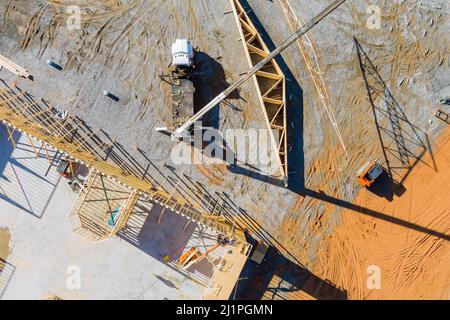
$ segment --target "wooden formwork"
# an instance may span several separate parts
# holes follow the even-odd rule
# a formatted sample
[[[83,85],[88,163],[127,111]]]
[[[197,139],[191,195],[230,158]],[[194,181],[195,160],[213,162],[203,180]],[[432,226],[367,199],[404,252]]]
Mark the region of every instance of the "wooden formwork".
[[[106,153],[109,146],[96,140],[96,132],[87,131],[81,127],[79,119],[68,115],[61,118],[57,117],[55,109],[43,102],[35,100],[26,92],[18,91],[8,87],[0,89],[0,119],[9,129],[17,130],[46,147],[52,148],[75,162],[80,162],[90,169],[91,175],[86,184],[93,183],[91,179],[97,182],[98,177],[113,184],[118,189],[128,190],[130,198],[121,212],[123,221],[120,221],[109,235],[112,236],[126,221],[132,209],[130,203],[135,203],[136,197],[142,197],[177,213],[188,219],[227,237],[231,239],[246,240],[242,229],[224,217],[213,212],[208,212],[197,203],[192,203],[177,193],[170,194],[160,187],[155,185],[148,179],[136,176],[117,164],[104,160],[101,155]],[[99,230],[97,226],[105,222],[97,216],[97,211],[88,208],[83,200],[97,197],[97,193],[93,194],[85,186],[69,217],[71,225],[76,229],[78,234],[92,241],[101,240],[108,236],[106,230]],[[102,203],[107,204],[106,199],[101,199]],[[99,224],[99,219],[103,222]]]
[[[284,75],[277,62],[273,60],[256,73],[254,77],[255,86],[273,145],[278,154],[277,160],[280,168],[280,175],[283,180],[287,181],[288,171],[287,146],[286,111],[286,80]],[[253,67],[270,54],[270,51],[242,6],[238,0],[230,0],[233,8],[233,11],[240,34],[241,40],[244,46],[249,65]]]

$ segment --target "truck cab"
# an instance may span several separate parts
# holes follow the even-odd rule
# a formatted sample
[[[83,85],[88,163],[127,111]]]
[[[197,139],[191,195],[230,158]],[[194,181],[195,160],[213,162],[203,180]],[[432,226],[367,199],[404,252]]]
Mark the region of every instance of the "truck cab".
[[[358,171],[357,176],[358,182],[361,186],[366,187],[370,187],[381,175],[384,171],[383,167],[377,162],[375,161],[370,161],[372,162],[368,162]]]
[[[172,65],[177,68],[189,68],[193,67],[194,63],[194,51],[192,43],[186,39],[177,39],[172,45]]]

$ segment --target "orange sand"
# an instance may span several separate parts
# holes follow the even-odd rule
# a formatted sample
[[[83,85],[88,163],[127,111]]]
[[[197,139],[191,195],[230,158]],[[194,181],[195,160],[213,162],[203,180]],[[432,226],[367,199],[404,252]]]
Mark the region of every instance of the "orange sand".
[[[449,237],[450,223],[450,129],[438,140],[437,147],[433,151],[438,171],[424,164],[418,164],[404,184],[407,191],[390,202],[373,194],[367,190],[361,190],[354,204],[389,215],[421,227],[438,232],[443,235],[433,235],[391,222],[361,214],[355,211],[347,210],[343,211],[343,221],[323,246],[318,255],[318,260],[314,272],[323,279],[328,279],[336,285],[347,290],[348,299],[450,299],[450,241],[441,237]],[[372,265],[379,266],[381,273],[381,289],[369,290],[366,283],[369,276],[367,268]],[[429,153],[423,161],[428,164],[434,163]]]

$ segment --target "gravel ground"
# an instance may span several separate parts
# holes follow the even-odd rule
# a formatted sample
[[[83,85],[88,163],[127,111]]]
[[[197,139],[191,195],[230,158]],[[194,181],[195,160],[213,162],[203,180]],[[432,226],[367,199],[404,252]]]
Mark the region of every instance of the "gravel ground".
[[[381,8],[381,30],[368,30],[367,25],[369,1],[348,1],[310,33],[319,53],[332,105],[348,150],[345,155],[324,112],[301,60],[298,47],[294,44],[278,60],[288,79],[288,107],[293,116],[289,118],[290,172],[290,187],[285,189],[264,173],[264,168],[228,168],[223,165],[174,165],[175,171],[203,184],[211,194],[224,194],[235,206],[235,212],[246,216],[255,237],[264,238],[290,259],[306,266],[313,266],[318,248],[339,223],[342,206],[350,205],[355,196],[355,172],[366,161],[383,155],[367,91],[358,62],[358,55],[353,37],[357,38],[407,118],[404,132],[416,128],[422,141],[429,140],[431,146],[445,126],[433,116],[438,108],[450,111],[447,106],[438,105],[439,100],[450,97],[449,62],[448,58],[449,10],[447,1],[370,1]],[[64,1],[44,1],[6,0],[0,4],[3,26],[0,32],[0,53],[26,68],[35,78],[35,82],[20,80],[17,84],[31,93],[79,116],[94,128],[102,129],[118,142],[146,168],[149,159],[156,168],[162,168],[163,175],[154,170],[149,173],[164,185],[172,172],[161,167],[170,161],[170,152],[176,143],[153,129],[170,124],[170,87],[158,78],[170,61],[170,45],[178,37],[188,37],[209,61],[204,70],[207,85],[197,92],[196,102],[206,102],[232,82],[248,67],[228,0],[108,1],[92,1],[81,7],[83,18],[83,30],[67,31]],[[240,110],[223,103],[206,116],[206,120],[223,131],[227,128],[265,128],[253,82],[249,81],[228,101]],[[249,0],[241,2],[252,9],[249,14],[263,25],[260,31],[270,47],[279,44],[291,33],[278,1]],[[291,1],[295,13],[306,21],[318,13],[329,1]],[[100,94],[106,89],[118,96],[120,101],[114,102]],[[45,63],[48,58],[63,66],[63,71],[54,70]],[[11,84],[16,79],[3,69],[0,78]],[[390,127],[389,119],[384,117],[379,126]],[[413,144],[407,147],[414,156],[418,153]],[[137,148],[145,152],[146,160]]]

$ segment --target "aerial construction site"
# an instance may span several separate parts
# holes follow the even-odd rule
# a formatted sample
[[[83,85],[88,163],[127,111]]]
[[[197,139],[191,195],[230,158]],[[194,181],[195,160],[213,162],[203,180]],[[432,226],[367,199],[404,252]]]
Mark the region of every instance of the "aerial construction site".
[[[450,6],[447,0],[213,0],[89,0],[2,0],[0,10],[0,299],[18,299],[273,300],[450,299]]]

